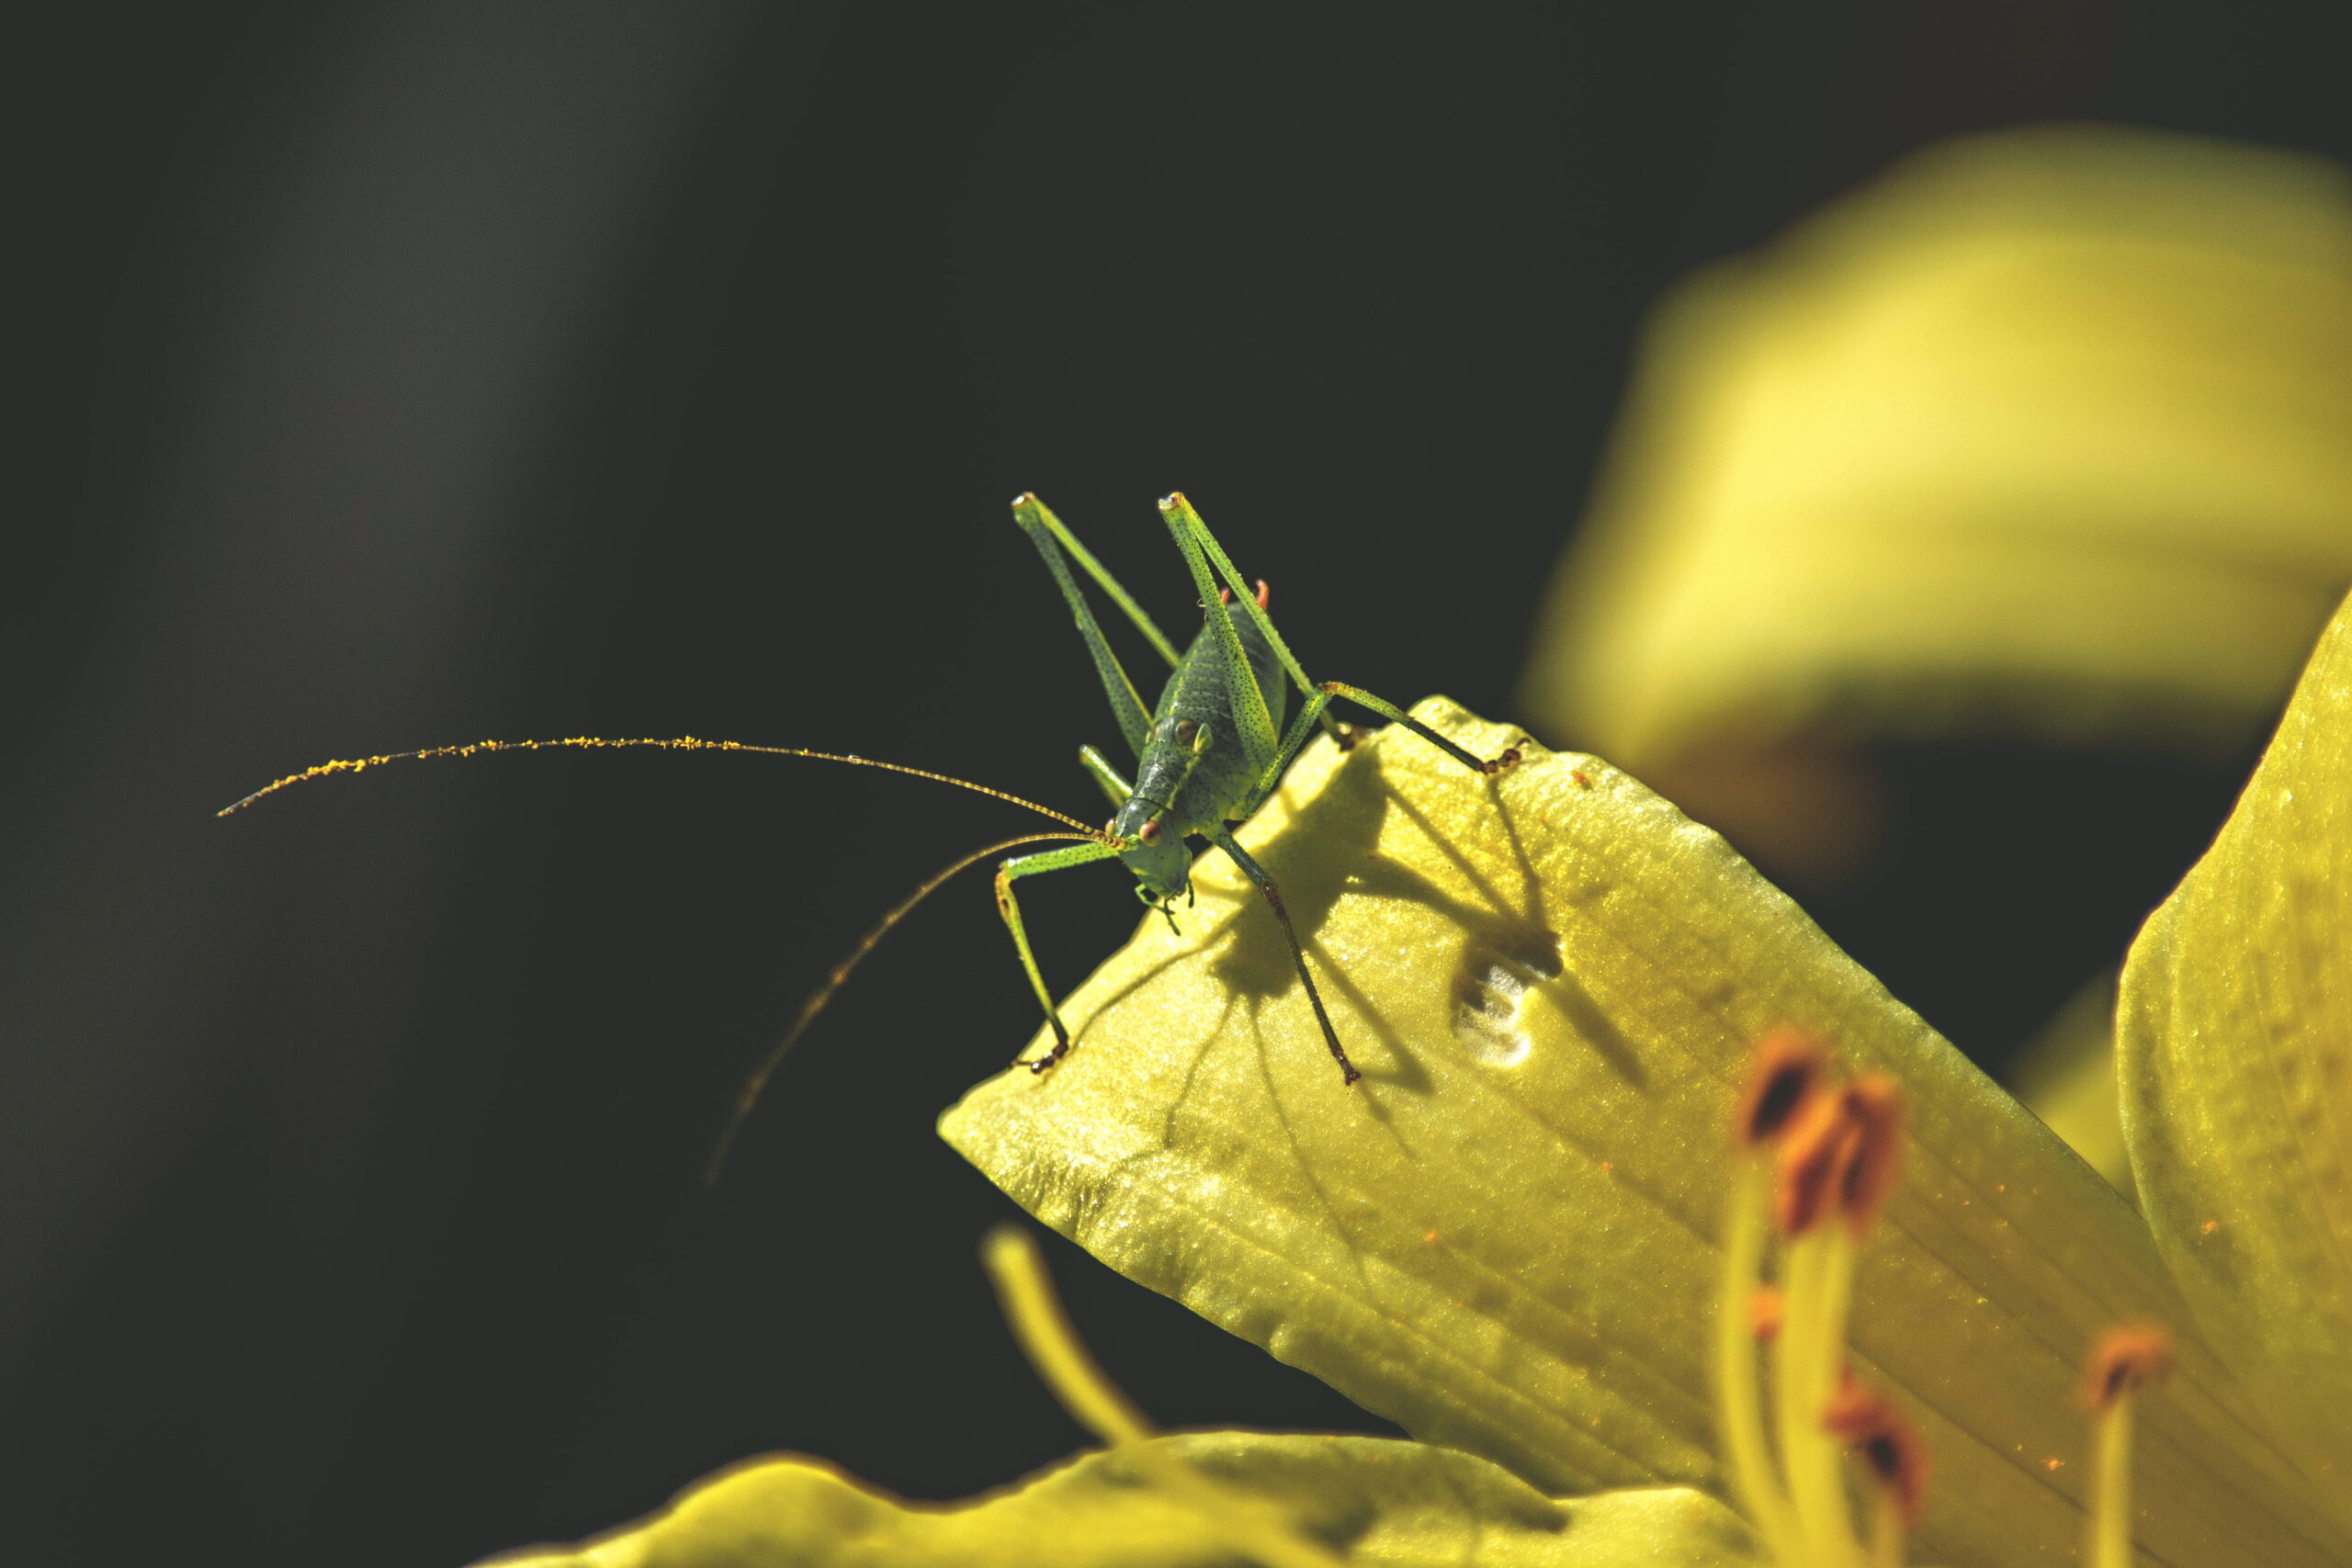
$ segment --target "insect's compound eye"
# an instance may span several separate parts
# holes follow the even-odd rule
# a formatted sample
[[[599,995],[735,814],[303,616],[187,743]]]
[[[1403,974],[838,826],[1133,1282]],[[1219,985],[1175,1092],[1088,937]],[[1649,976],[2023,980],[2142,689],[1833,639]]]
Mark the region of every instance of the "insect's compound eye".
[[[1161,829],[1158,819],[1148,819],[1141,827],[1138,832],[1139,839],[1146,845],[1157,845],[1161,836]]]
[[[1178,722],[1174,728],[1173,739],[1180,745],[1191,745],[1199,728],[1197,722],[1189,719]]]

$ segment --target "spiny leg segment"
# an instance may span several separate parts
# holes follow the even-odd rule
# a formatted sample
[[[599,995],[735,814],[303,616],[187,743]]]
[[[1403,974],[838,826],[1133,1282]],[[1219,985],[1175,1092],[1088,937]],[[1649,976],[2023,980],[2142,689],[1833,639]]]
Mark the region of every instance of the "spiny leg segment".
[[[1069,568],[1062,550],[1066,546],[1173,667],[1179,660],[1171,646],[1136,603],[1034,495],[1023,494],[1012,503],[1015,520],[1040,554],[1069,609],[1131,754],[1141,758],[1153,717],[1108,642]]]
[[[1206,584],[1209,568],[1224,580],[1238,602],[1234,607],[1252,622],[1302,694],[1311,697],[1317,690],[1267,615],[1265,595],[1252,592],[1245,579],[1225,552],[1204,521],[1181,491],[1171,493],[1159,503],[1162,514],[1192,566],[1199,557],[1194,574],[1196,584]],[[1320,721],[1337,742],[1345,746],[1352,743],[1337,724],[1318,711]],[[1203,609],[1214,618],[1225,613],[1209,607],[1204,592]]]
[[[994,884],[998,908],[1013,940],[1022,964],[1055,1036],[1057,1043],[1046,1056],[1028,1062],[1016,1057],[1014,1065],[1028,1066],[1034,1073],[1041,1073],[1068,1055],[1071,1042],[1038,966],[1025,931],[1012,885],[1018,878],[1063,869],[1114,857],[1118,852],[1112,842],[1091,841],[1006,861],[1000,865]]]
[[[1253,812],[1277,784],[1333,698],[1343,697],[1401,725],[1470,770],[1483,775],[1493,775],[1518,764],[1521,754],[1516,746],[1507,749],[1496,758],[1482,760],[1390,703],[1359,688],[1334,682],[1321,683],[1295,718],[1247,803],[1248,812]]]
[[[1345,1052],[1306,963],[1303,948],[1290,919],[1274,879],[1236,842],[1229,830],[1220,826],[1209,831],[1208,838],[1233,861],[1265,897],[1289,946],[1296,969],[1330,1054],[1343,1073],[1343,1084],[1353,1085],[1362,1077]]]

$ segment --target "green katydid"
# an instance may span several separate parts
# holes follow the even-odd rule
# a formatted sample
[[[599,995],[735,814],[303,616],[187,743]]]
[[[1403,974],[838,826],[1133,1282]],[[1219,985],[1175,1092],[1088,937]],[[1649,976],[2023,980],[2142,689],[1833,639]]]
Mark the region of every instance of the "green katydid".
[[[1003,861],[995,878],[998,905],[1057,1042],[1046,1055],[1023,1064],[1040,1073],[1066,1056],[1072,1043],[1027,942],[1012,884],[1020,877],[1115,857],[1136,877],[1136,897],[1173,921],[1172,900],[1191,893],[1191,836],[1201,835],[1229,857],[1268,901],[1286,941],[1328,1048],[1350,1085],[1360,1077],[1332,1026],[1274,881],[1235,840],[1228,826],[1254,814],[1319,722],[1347,743],[1325,710],[1340,695],[1405,726],[1471,770],[1490,774],[1519,761],[1516,750],[1482,761],[1380,697],[1340,682],[1311,682],[1267,615],[1268,591],[1261,581],[1253,593],[1192,505],[1178,491],[1159,505],[1186,562],[1205,618],[1203,628],[1181,657],[1138,604],[1033,494],[1012,502],[1016,520],[1036,547],[1070,608],[1137,769],[1132,786],[1092,746],[1081,748],[1080,761],[1115,807],[1106,839]],[[1156,708],[1148,710],[1107,642],[1064,558],[1067,549],[1173,668]],[[1288,695],[1285,675],[1307,699],[1285,733],[1281,727]]]
[[[1069,830],[1025,834],[966,855],[931,878],[888,912],[828,977],[742,1089],[711,1161],[713,1174],[775,1068],[866,953],[917,904],[958,873],[1006,850],[1044,840],[1076,840],[1060,848],[1004,859],[996,872],[996,901],[1056,1041],[1045,1055],[1015,1062],[1041,1074],[1067,1055],[1072,1042],[1030,947],[1012,885],[1021,878],[1115,857],[1136,877],[1136,896],[1174,924],[1174,899],[1191,897],[1192,836],[1201,836],[1227,854],[1263,895],[1277,919],[1329,1053],[1350,1085],[1360,1078],[1329,1019],[1274,881],[1235,840],[1229,828],[1256,812],[1318,724],[1345,747],[1354,738],[1326,711],[1340,696],[1406,727],[1472,771],[1490,775],[1518,761],[1516,749],[1482,761],[1380,697],[1344,683],[1310,682],[1269,618],[1266,584],[1250,588],[1189,502],[1173,492],[1159,507],[1184,558],[1204,614],[1204,627],[1181,655],[1136,601],[1040,501],[1025,493],[1012,504],[1016,521],[1040,553],[1070,609],[1136,768],[1132,784],[1091,745],[1080,748],[1080,761],[1114,804],[1114,814],[1104,829],[1003,791],[934,772],[859,756],[692,738],[485,741],[323,763],[275,782],[219,813],[225,816],[292,784],[396,761],[526,750],[643,747],[745,751],[841,762],[927,778],[1012,802],[1064,823]],[[1112,649],[1069,566],[1072,557],[1172,668],[1156,708],[1148,710]],[[1285,731],[1290,683],[1307,699]]]

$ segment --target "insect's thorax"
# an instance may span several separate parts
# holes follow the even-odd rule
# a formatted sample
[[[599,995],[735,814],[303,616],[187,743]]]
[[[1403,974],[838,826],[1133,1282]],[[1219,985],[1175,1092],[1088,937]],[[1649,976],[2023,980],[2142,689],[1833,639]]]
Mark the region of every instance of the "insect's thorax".
[[[1232,667],[1217,645],[1214,626],[1204,625],[1170,677],[1158,704],[1136,779],[1136,795],[1117,818],[1122,833],[1139,829],[1144,819],[1157,816],[1164,831],[1179,838],[1238,817],[1255,791],[1260,774],[1272,760],[1272,748],[1250,745],[1240,714],[1248,694],[1227,678]],[[1252,679],[1279,738],[1288,694],[1278,662],[1251,619],[1235,613],[1233,622]]]

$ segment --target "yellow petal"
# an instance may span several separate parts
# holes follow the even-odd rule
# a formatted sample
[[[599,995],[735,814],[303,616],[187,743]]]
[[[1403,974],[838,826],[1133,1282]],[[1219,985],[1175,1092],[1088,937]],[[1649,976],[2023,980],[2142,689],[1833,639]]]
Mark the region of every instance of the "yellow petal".
[[[1697,743],[1759,750],[1795,731],[1914,735],[1989,728],[2056,740],[2146,739],[2233,748],[2259,736],[2352,570],[2352,196],[2340,171],[2313,158],[2161,133],[2082,126],[2004,131],[1923,153],[1763,254],[1701,276],[1660,312],[1602,494],[1555,589],[1526,693],[1532,715],[1651,778]]]
[[[1908,1172],[1860,1273],[1854,1328],[1863,1370],[1917,1410],[1938,1464],[1921,1554],[1958,1564],[2011,1564],[2074,1548],[2086,1435],[2075,1400],[2079,1358],[2100,1328],[2123,1316],[2182,1317],[2142,1222],[2109,1186],[1849,961],[1719,840],[1605,763],[1541,752],[1493,781],[1474,777],[1398,728],[1344,755],[1318,741],[1242,835],[1281,887],[1364,1083],[1341,1087],[1264,906],[1214,852],[1197,868],[1200,899],[1180,939],[1151,924],[1063,1005],[1078,1048],[1049,1076],[1015,1072],[979,1087],[942,1120],[944,1135],[1027,1208],[1121,1270],[1317,1375],[1427,1440],[1489,1456],[1552,1494],[1661,1483],[1717,1484],[1704,1357],[1726,1179],[1725,1128],[1750,1042],[1777,1023],[1804,1024],[1835,1042],[1849,1066],[1894,1071],[1915,1107]],[[2300,1474],[2264,1445],[2209,1351],[2185,1338],[2180,1374],[2147,1413],[2144,1544],[2168,1561],[2224,1567],[2345,1562],[2352,1540],[2320,1519]],[[1434,698],[1416,714],[1483,755],[1518,738]]]
[[[2125,1126],[2146,1215],[2210,1341],[2255,1390],[2298,1454],[2352,1517],[2352,606],[2326,632],[2267,753],[2214,845],[2139,935],[2125,970],[2120,1023]]]
[[[503,1568],[1229,1568],[1237,1560],[1222,1537],[1137,1477],[1116,1455],[1096,1452],[988,1497],[953,1506],[910,1504],[865,1487],[820,1461],[789,1457],[752,1462],[693,1488],[657,1516],[577,1548],[499,1558]],[[1748,1533],[1718,1501],[1690,1490],[1657,1489],[1555,1503],[1497,1467],[1467,1455],[1393,1439],[1204,1432],[1157,1440],[1223,1483],[1294,1509],[1305,1532],[1361,1564],[1443,1564],[1454,1568],[1748,1568],[1758,1563]]]

